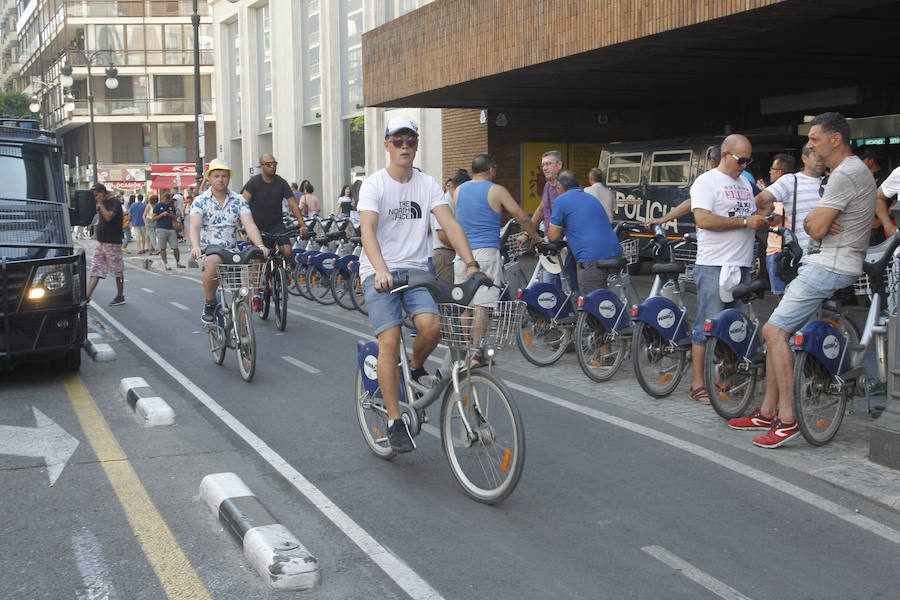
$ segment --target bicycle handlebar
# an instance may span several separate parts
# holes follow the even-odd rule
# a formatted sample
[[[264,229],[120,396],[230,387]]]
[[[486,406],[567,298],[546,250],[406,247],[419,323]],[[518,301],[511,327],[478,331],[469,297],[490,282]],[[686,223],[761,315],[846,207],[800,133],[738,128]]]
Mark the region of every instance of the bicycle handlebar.
[[[395,278],[390,293],[394,293],[407,288],[412,289],[423,287],[427,289],[437,303],[453,303],[468,306],[471,302],[479,288],[483,286],[503,289],[494,282],[484,273],[479,271],[472,274],[462,284],[450,284],[425,271],[411,270],[406,276]]]

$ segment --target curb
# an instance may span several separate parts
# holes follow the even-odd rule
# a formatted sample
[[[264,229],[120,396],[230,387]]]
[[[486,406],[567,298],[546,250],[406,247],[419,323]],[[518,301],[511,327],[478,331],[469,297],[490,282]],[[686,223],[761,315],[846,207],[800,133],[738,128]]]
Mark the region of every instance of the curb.
[[[218,473],[205,476],[200,485],[200,496],[218,519],[242,547],[246,559],[271,589],[278,590],[300,590],[313,588],[320,583],[321,577],[318,560],[309,552],[295,536],[282,525],[277,520],[235,473]]]
[[[174,423],[174,411],[162,398],[155,396],[152,390],[143,378],[139,377],[121,378],[120,389],[127,402],[144,422],[145,426],[153,426],[170,425]]]
[[[91,358],[96,362],[110,362],[116,360],[116,353],[110,345],[99,341],[103,338],[97,333],[90,333],[84,345],[84,349]]]

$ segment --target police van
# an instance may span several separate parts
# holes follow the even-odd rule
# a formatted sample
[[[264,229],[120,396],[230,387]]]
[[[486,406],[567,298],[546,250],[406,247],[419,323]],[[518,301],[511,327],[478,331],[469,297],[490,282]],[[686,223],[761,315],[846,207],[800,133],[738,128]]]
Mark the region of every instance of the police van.
[[[617,212],[614,220],[631,222],[660,217],[689,197],[690,188],[696,177],[711,168],[713,158],[717,162],[721,154],[721,144],[726,135],[656,141],[617,143],[608,144],[602,151],[599,166],[605,175],[604,183],[616,197]],[[768,169],[775,154],[785,152],[795,157],[797,168],[801,168],[800,153],[807,140],[803,135],[747,135],[753,146],[753,162],[747,169],[755,180],[762,178],[768,181]],[[678,237],[695,230],[693,214],[664,224],[670,237]]]
[[[62,143],[56,133],[40,130],[37,120],[0,118],[0,368],[8,368],[22,361],[38,358],[49,358],[58,369],[71,371],[80,368],[81,350],[87,335],[86,269],[84,250],[74,248],[70,225],[89,225],[97,207],[89,191],[76,193],[73,207],[69,207],[63,174]]]

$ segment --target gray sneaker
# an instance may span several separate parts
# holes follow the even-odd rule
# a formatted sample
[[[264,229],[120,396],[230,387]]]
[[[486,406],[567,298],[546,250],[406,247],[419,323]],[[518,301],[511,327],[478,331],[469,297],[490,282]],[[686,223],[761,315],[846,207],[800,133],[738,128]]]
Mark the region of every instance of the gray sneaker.
[[[416,445],[410,433],[406,423],[402,418],[394,421],[393,425],[388,428],[388,439],[392,450],[397,453],[408,453],[415,449]]]
[[[110,301],[109,305],[111,306],[115,306],[125,304],[125,300],[124,296],[117,296],[112,300]]]
[[[437,378],[427,372],[427,371],[423,366],[415,369],[411,370],[411,376],[414,381],[426,388],[431,388],[435,386],[437,382]]]

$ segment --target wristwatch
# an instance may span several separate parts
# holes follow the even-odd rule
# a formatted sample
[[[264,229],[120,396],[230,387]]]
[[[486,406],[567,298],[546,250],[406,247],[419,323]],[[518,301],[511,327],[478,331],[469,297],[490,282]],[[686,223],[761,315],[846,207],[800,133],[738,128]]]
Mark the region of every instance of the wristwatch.
[[[747,219],[745,216],[743,219],[743,227],[746,228],[747,228]]]
[[[468,267],[475,267],[475,268],[480,270],[480,264],[475,260],[473,260],[465,264]]]

